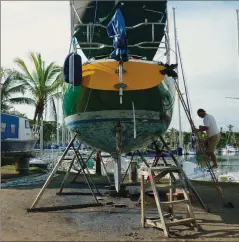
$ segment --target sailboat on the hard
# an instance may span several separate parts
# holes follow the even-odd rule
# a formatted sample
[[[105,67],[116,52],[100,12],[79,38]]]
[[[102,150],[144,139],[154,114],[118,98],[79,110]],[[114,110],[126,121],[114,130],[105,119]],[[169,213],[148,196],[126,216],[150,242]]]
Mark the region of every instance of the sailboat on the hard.
[[[151,143],[167,130],[171,121],[175,96],[174,78],[178,75],[174,71],[175,65],[169,65],[169,59],[170,47],[167,22],[167,1],[70,1],[71,23],[71,50],[65,61],[64,68],[64,74],[65,82],[63,100],[63,108],[66,127],[72,132],[76,132],[79,139],[90,146],[110,153],[115,159],[115,177],[120,184],[120,160],[121,154],[135,150]],[[153,60],[155,53],[159,49],[165,53],[166,59],[165,63]]]

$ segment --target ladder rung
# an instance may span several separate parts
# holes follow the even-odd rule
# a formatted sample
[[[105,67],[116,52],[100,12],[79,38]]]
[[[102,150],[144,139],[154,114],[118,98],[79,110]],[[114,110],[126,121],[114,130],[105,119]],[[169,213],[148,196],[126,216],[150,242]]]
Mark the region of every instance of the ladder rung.
[[[187,224],[196,220],[193,218],[185,218],[183,219],[170,221],[166,221],[166,224],[167,226],[171,226],[183,224]]]
[[[149,169],[152,171],[174,171],[177,172],[182,170],[178,167],[174,166],[164,166],[160,167],[154,167]]]
[[[167,184],[155,184],[156,188],[163,188],[168,189],[173,188],[173,185]]]
[[[189,202],[189,200],[183,199],[184,200],[179,200],[171,201],[161,202],[161,204],[168,205],[174,204],[187,203]]]
[[[160,218],[158,217],[146,217],[148,218],[144,218],[152,221],[160,221]]]
[[[149,172],[147,171],[140,171],[140,175],[143,175],[147,178],[149,174]]]

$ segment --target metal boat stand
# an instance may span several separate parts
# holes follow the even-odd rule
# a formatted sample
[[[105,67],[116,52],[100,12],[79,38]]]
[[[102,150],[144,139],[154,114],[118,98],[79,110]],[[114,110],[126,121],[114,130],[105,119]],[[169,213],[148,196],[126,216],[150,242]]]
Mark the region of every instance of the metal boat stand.
[[[112,185],[111,181],[109,177],[108,173],[102,158],[101,154],[98,156],[100,156],[100,160],[103,167],[105,173],[107,177],[109,184]],[[95,148],[93,151],[92,149],[92,151],[86,160],[86,162],[84,162],[86,165],[87,168],[87,165],[90,159],[97,151]],[[72,181],[72,183],[75,183],[79,175],[82,171],[82,169],[79,169],[78,172]],[[72,161],[72,166],[74,163],[74,161]],[[81,155],[80,157],[82,158]],[[70,167],[69,169],[71,169]],[[76,168],[75,169],[76,171]],[[66,175],[67,177],[67,174]]]
[[[83,208],[88,207],[103,206],[103,204],[99,202],[98,197],[97,199],[96,194],[100,194],[97,188],[96,187],[87,167],[82,158],[80,152],[79,154],[78,149],[75,149],[73,144],[77,136],[77,133],[75,133],[72,139],[63,153],[63,154],[59,159],[55,165],[49,176],[40,191],[33,203],[29,209],[27,209],[28,212],[45,211],[61,210],[64,209]],[[69,167],[61,186],[59,194],[60,193],[61,194],[65,183],[69,175],[70,170],[76,158],[83,172],[86,181],[93,197],[94,197],[95,203],[86,204],[74,205],[65,206],[49,207],[35,208],[38,203],[48,185],[49,185],[58,169],[68,152],[71,147],[73,148],[75,154]],[[93,188],[94,188],[96,192],[94,192]],[[86,168],[86,173],[85,171]]]
[[[133,159],[136,153],[137,152],[140,157],[147,167],[150,167],[146,160],[145,159],[142,155],[139,150],[135,150],[137,151],[134,151],[132,155],[131,160],[127,168],[123,178],[122,179],[121,183],[122,185],[125,179],[127,174],[132,162],[133,162]]]

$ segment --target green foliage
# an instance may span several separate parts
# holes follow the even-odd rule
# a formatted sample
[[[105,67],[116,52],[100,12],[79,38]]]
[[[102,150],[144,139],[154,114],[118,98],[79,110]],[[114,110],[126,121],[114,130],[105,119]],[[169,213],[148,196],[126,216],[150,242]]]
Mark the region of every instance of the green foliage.
[[[56,122],[54,121],[43,121],[43,128],[44,126],[43,133],[43,137],[44,145],[52,144],[56,139],[57,132],[56,129],[57,125],[56,127]],[[34,121],[34,120],[30,120],[30,124],[32,128],[35,122]],[[38,145],[40,142],[40,138],[37,143]]]
[[[29,171],[32,172],[41,173],[45,173],[47,172],[43,169],[38,167],[29,167]],[[3,169],[14,171],[16,170],[16,166],[14,165],[5,165],[7,166],[2,166],[2,170]]]
[[[62,87],[63,83],[61,68],[53,62],[45,66],[42,60],[41,54],[36,54],[32,52],[30,54],[30,59],[35,67],[30,71],[23,60],[17,57],[14,61],[16,63],[20,70],[18,74],[25,91],[29,94],[31,102],[29,100],[29,104],[35,105],[35,110],[34,117],[33,121],[36,122],[37,119],[39,125],[42,116],[43,118],[43,113],[46,106],[49,101],[54,102],[54,98],[59,98],[60,93],[57,89]],[[55,105],[53,105],[53,112],[56,113]]]
[[[9,110],[13,108],[12,104],[20,104],[24,103],[28,104],[31,103],[31,99],[27,97],[24,96],[25,92],[25,89],[21,80],[21,77],[17,71],[15,70],[1,68],[0,74],[1,80],[1,108],[2,112],[8,113],[11,114],[15,114],[13,113],[17,111],[11,111]],[[21,95],[20,97],[18,96]]]
[[[217,146],[217,148],[220,148],[225,147],[226,144],[231,144],[238,147],[239,145],[239,133],[237,132],[233,132],[232,129],[233,126],[232,125],[228,125],[228,129],[230,130],[224,132],[221,127],[221,131],[220,133],[221,137],[219,142]],[[179,143],[179,131],[174,128],[170,128],[165,134],[166,141],[169,143],[171,148],[176,148]],[[191,141],[192,132],[191,134],[191,132],[183,132],[184,149],[185,147],[186,149],[188,145]],[[203,140],[207,138],[206,132],[199,132],[198,135],[200,140]]]

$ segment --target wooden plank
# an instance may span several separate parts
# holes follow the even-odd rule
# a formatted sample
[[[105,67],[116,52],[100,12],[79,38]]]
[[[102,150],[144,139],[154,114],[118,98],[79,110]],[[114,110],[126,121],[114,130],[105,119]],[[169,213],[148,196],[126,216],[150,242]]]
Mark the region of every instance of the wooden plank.
[[[170,221],[166,221],[166,225],[169,226],[173,226],[183,224],[189,224],[190,226],[190,222],[191,224],[194,220],[194,218],[187,218],[183,219]]]
[[[160,220],[153,221],[149,219],[146,219],[146,224],[151,226],[156,227],[160,229],[164,230],[164,227],[160,221]]]
[[[145,196],[144,181],[144,175],[141,175],[141,227],[143,227],[144,229],[145,225],[145,215],[144,210],[145,198],[144,194]]]
[[[156,188],[169,189],[173,187],[172,185],[168,184],[164,184],[160,183],[162,184],[155,184]]]
[[[166,205],[172,205],[170,204],[174,205],[172,204],[178,204],[182,203],[187,204],[189,203],[189,200],[183,199],[185,200],[179,200],[171,201],[161,202],[161,204]]]
[[[168,230],[167,226],[166,226],[163,214],[163,211],[160,203],[160,199],[156,188],[154,179],[152,173],[150,173],[149,177],[154,195],[157,207],[161,222],[162,223],[157,226],[162,226],[164,233],[166,237],[169,237]]]
[[[169,196],[169,201],[171,202],[174,200],[173,197],[174,199],[173,194],[173,188],[172,183],[173,185],[172,180],[172,173],[170,173],[170,185],[171,187],[169,191],[170,195]],[[172,214],[173,214],[173,206],[170,206],[168,211]]]
[[[190,224],[193,224],[196,231],[198,231],[198,227],[195,217],[192,207],[191,202],[189,196],[189,191],[187,187],[183,176],[181,172],[179,173],[179,177],[183,184],[184,188],[182,189],[184,196],[185,199],[188,200],[188,203],[186,204],[187,208],[187,212],[186,216],[191,216],[189,217],[193,218],[193,222]]]
[[[114,178],[116,191],[118,192],[120,191],[121,179],[121,159],[119,155],[118,159],[114,159]]]
[[[148,171],[140,171],[140,175],[144,175],[144,176],[148,177],[149,173]]]
[[[177,174],[180,170],[181,169],[175,166],[163,166],[161,167],[153,167],[149,169],[154,172],[155,171],[163,171],[161,170],[166,171],[177,172]]]

